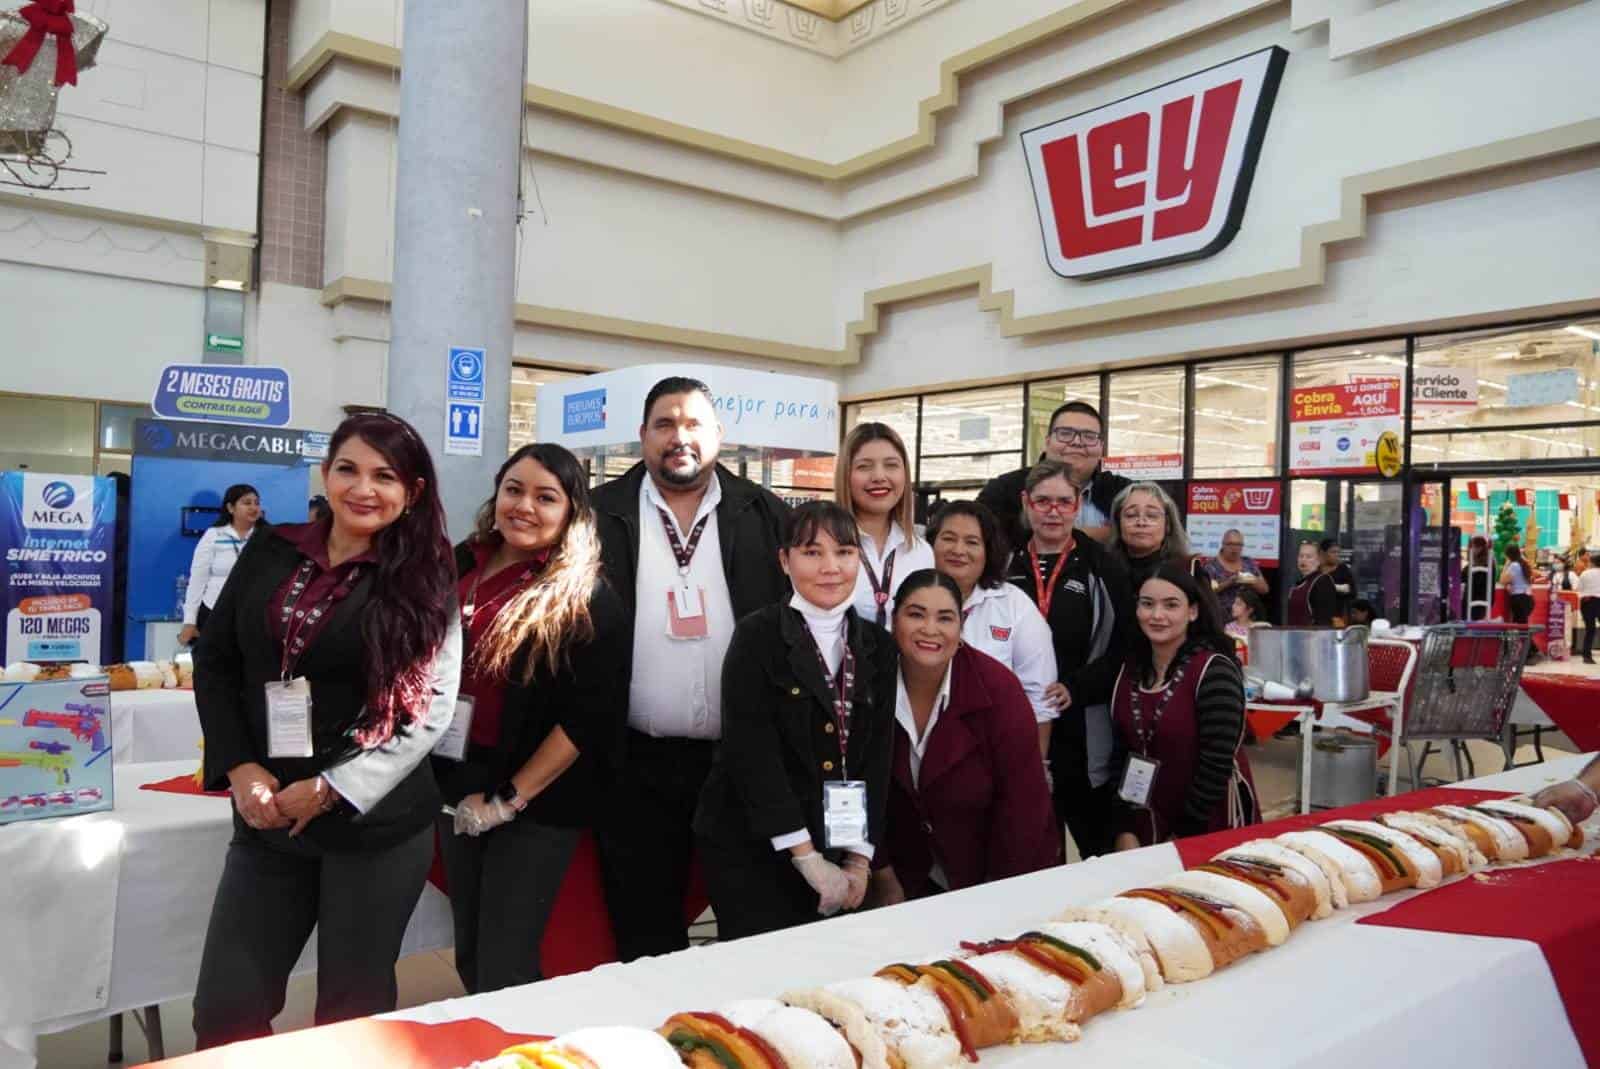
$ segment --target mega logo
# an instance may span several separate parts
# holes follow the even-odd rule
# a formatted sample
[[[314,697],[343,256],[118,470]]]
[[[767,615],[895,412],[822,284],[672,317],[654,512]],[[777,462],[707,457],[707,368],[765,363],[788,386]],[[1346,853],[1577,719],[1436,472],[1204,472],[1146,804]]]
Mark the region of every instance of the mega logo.
[[[94,486],[92,477],[49,476],[23,473],[23,523],[27,529],[88,532],[94,527]]]
[[[1050,267],[1062,277],[1088,279],[1213,255],[1227,245],[1239,229],[1268,119],[1287,57],[1287,51],[1274,46],[1108,105],[1023,132],[1022,138]]]

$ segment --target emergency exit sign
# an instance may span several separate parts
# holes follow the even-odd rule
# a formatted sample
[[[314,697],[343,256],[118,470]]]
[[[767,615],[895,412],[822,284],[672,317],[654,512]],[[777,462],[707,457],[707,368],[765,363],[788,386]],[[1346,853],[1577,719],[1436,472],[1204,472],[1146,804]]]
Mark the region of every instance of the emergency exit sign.
[[[206,336],[205,347],[207,351],[234,353],[243,353],[243,340],[241,336],[208,333]]]

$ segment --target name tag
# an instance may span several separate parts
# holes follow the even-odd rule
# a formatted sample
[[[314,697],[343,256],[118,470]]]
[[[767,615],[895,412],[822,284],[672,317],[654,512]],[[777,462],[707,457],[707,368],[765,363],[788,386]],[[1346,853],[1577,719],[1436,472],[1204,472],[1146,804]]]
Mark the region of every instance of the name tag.
[[[311,719],[312,704],[309,681],[302,676],[286,682],[276,681],[267,683],[265,687],[268,727],[268,755],[272,758],[310,758],[313,754]]]
[[[432,754],[457,762],[464,760],[469,739],[475,703],[471,696],[461,695],[456,702],[452,721],[433,748]]]
[[[824,784],[824,845],[826,849],[842,849],[861,846],[867,844],[867,795],[865,781],[829,781]]]
[[[1147,807],[1156,774],[1159,768],[1159,762],[1137,755],[1130,755],[1118,792],[1121,799],[1135,806]]]
[[[670,638],[681,640],[698,640],[708,637],[707,617],[704,606],[704,591],[699,588],[680,586],[671,587],[667,593],[668,609],[668,622],[667,633]]]

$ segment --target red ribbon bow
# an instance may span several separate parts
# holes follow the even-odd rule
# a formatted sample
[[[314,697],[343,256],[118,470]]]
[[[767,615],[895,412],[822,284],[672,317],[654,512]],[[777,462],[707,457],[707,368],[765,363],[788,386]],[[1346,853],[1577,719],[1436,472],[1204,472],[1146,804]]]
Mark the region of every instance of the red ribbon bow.
[[[67,84],[77,85],[78,66],[72,39],[74,27],[71,17],[75,10],[74,0],[36,0],[20,9],[16,14],[29,24],[29,30],[0,63],[14,67],[21,73],[27,73],[48,35],[52,34],[56,37],[57,49],[54,83],[58,87]]]

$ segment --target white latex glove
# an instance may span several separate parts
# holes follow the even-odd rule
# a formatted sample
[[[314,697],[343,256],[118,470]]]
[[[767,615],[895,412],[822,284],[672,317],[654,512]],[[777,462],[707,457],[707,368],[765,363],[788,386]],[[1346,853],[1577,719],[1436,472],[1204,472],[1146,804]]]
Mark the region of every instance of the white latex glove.
[[[464,797],[456,808],[454,827],[455,833],[475,837],[511,821],[517,816],[517,811],[499,798],[488,800],[480,793]]]
[[[840,910],[850,897],[852,890],[849,879],[843,870],[818,852],[792,857],[792,862],[809,884],[819,895],[818,913],[823,916],[830,916]]]
[[[1583,782],[1574,779],[1555,784],[1539,792],[1532,800],[1532,805],[1557,808],[1574,824],[1582,823],[1594,813],[1597,807],[1596,793]]]

